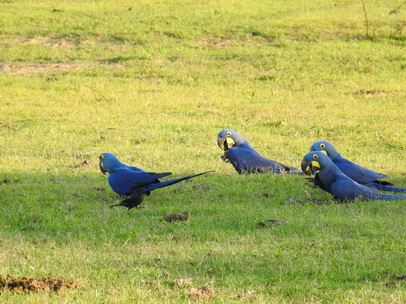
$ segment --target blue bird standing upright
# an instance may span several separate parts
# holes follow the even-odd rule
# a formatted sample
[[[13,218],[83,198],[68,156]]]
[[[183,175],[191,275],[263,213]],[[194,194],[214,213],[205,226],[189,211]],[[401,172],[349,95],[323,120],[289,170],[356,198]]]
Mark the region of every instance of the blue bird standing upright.
[[[353,180],[363,185],[383,191],[389,191],[402,193],[406,193],[406,188],[394,187],[390,182],[378,180],[383,178],[387,178],[388,176],[370,170],[356,164],[342,157],[341,155],[332,144],[326,141],[318,141],[311,146],[310,151],[320,151],[325,153],[342,172]],[[304,172],[310,175],[310,172]]]
[[[351,201],[357,198],[360,198],[366,200],[383,200],[402,199],[406,199],[406,195],[394,195],[390,194],[376,193],[374,189],[357,183],[342,172],[325,153],[318,151],[308,153],[304,157],[301,166],[304,171],[311,166],[313,170],[317,170],[318,180],[320,188],[332,194],[336,200],[343,201]]]
[[[230,162],[238,173],[261,173],[265,172],[295,174],[304,174],[299,169],[287,166],[278,162],[265,158],[252,147],[248,140],[243,137],[240,133],[232,129],[224,129],[218,135],[217,142],[219,147],[224,150],[224,154],[220,157],[226,162]]]
[[[100,169],[103,174],[109,173],[108,182],[115,193],[127,198],[119,204],[110,207],[119,206],[124,206],[130,209],[135,207],[142,203],[144,195],[149,195],[151,191],[172,185],[182,181],[196,177],[214,171],[210,171],[161,182],[159,179],[172,174],[171,172],[161,173],[147,172],[137,167],[128,166],[119,161],[117,157],[110,153],[104,153],[99,156],[99,165]]]

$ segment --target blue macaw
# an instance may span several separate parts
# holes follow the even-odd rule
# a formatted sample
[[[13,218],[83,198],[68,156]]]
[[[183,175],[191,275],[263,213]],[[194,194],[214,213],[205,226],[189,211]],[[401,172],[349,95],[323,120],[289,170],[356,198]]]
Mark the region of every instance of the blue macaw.
[[[375,189],[359,184],[340,171],[340,170],[325,153],[318,151],[313,151],[304,156],[301,166],[304,171],[309,170],[306,168],[310,167],[314,170],[318,170],[317,175],[318,185],[324,190],[332,194],[336,200],[345,201],[352,201],[358,197],[365,200],[381,200],[402,199],[406,199],[406,195],[397,195],[377,193]]]
[[[142,203],[144,195],[149,195],[151,191],[172,185],[185,180],[214,171],[209,171],[197,174],[161,182],[159,179],[172,174],[171,172],[161,173],[147,172],[137,167],[128,166],[119,161],[117,157],[110,153],[104,153],[99,156],[99,163],[100,169],[103,174],[109,173],[108,182],[115,193],[127,198],[119,204],[110,207],[119,206],[124,206],[130,209],[135,207]]]
[[[363,185],[383,191],[390,191],[395,192],[406,193],[406,188],[393,187],[393,184],[386,181],[382,181],[378,179],[389,177],[387,176],[370,170],[360,166],[344,158],[340,155],[332,144],[326,141],[318,141],[311,146],[310,151],[319,151],[323,152],[328,155],[335,165],[345,174],[353,180]],[[310,171],[305,173],[310,174]]]
[[[299,169],[287,166],[278,162],[266,158],[259,154],[241,134],[231,129],[224,129],[218,135],[217,142],[219,147],[226,152],[220,157],[226,162],[230,162],[238,173],[261,173],[265,172],[295,174],[304,174]]]

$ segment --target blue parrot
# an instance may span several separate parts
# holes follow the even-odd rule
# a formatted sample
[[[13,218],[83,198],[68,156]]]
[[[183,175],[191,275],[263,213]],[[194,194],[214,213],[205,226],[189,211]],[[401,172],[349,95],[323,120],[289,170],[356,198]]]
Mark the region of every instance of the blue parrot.
[[[224,129],[218,135],[217,142],[219,147],[224,150],[224,154],[220,157],[226,162],[230,162],[239,174],[246,173],[261,173],[265,172],[295,174],[304,174],[299,169],[287,166],[278,162],[266,158],[259,154],[241,134],[231,129]]]
[[[381,200],[402,199],[406,199],[406,195],[396,195],[377,193],[375,189],[359,184],[340,171],[340,170],[325,153],[318,151],[307,153],[304,157],[301,166],[304,172],[310,166],[317,171],[317,177],[318,185],[324,190],[332,194],[336,200],[343,201],[351,201],[358,197],[365,200]]]
[[[172,185],[182,181],[214,171],[210,171],[161,182],[159,179],[173,174],[169,172],[161,173],[147,172],[137,167],[128,166],[119,161],[117,157],[110,153],[104,153],[99,156],[99,163],[100,169],[103,174],[109,173],[108,182],[115,193],[127,198],[120,203],[110,207],[121,206],[125,206],[129,210],[141,204],[145,195],[149,195],[151,191]]]
[[[345,174],[353,180],[363,185],[383,191],[390,191],[395,192],[406,193],[406,188],[393,187],[393,184],[386,181],[382,181],[378,179],[389,177],[387,176],[370,170],[360,166],[344,158],[340,155],[332,144],[326,141],[318,141],[311,146],[310,151],[319,151],[323,152],[328,155],[335,165]],[[304,173],[310,174],[310,172],[306,172]]]

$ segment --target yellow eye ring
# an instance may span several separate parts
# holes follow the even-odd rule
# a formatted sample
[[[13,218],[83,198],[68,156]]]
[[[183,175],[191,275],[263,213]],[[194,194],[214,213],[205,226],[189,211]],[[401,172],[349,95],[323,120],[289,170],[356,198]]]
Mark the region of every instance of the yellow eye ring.
[[[228,131],[226,133],[227,136],[231,136],[232,132]]]
[[[99,158],[101,160],[105,159],[104,158],[104,155],[100,155]]]
[[[319,156],[316,154],[314,154],[313,157],[313,159],[317,159]]]
[[[325,144],[320,144],[320,148],[323,148],[321,149],[325,148]]]

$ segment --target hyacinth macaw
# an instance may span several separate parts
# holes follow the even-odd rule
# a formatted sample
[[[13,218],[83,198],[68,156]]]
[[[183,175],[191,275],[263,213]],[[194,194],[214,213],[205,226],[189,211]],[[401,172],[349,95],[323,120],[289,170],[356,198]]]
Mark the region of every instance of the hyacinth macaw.
[[[226,162],[230,162],[238,173],[261,173],[266,172],[294,174],[304,174],[299,169],[287,166],[278,162],[266,158],[259,154],[251,145],[248,140],[244,138],[241,134],[231,129],[224,129],[218,135],[217,142],[219,147],[224,150],[224,154],[220,157]]]
[[[332,144],[326,141],[318,141],[311,146],[310,151],[319,151],[323,152],[328,155],[335,165],[345,174],[353,180],[363,185],[383,191],[388,191],[406,193],[406,188],[393,187],[393,184],[386,181],[382,181],[378,179],[389,177],[387,176],[370,170],[360,166],[342,157],[335,148]],[[311,174],[311,172],[309,171],[304,173]]]
[[[137,206],[143,202],[144,195],[149,195],[151,191],[172,185],[185,180],[214,171],[210,171],[161,182],[159,179],[172,174],[171,172],[161,173],[147,172],[139,168],[126,165],[119,161],[117,157],[110,153],[104,153],[99,156],[99,163],[100,169],[103,174],[109,173],[108,182],[115,193],[127,198],[120,203],[110,207],[119,206],[123,206],[128,208],[128,210]]]
[[[381,200],[402,199],[406,199],[406,195],[397,195],[377,193],[375,189],[359,184],[340,171],[340,170],[325,153],[318,151],[307,153],[304,157],[301,166],[303,171],[307,171],[309,167],[317,171],[317,184],[324,190],[332,194],[336,200],[345,201],[351,201],[357,198],[357,197],[366,200]]]

